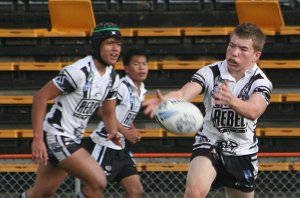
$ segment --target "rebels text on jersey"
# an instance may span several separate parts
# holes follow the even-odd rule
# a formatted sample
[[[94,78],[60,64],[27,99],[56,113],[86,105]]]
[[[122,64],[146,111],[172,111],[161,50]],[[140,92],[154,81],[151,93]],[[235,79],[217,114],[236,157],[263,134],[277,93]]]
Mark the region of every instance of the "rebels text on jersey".
[[[142,93],[138,94],[137,88],[134,84],[131,78],[126,75],[121,81],[120,85],[118,89],[117,100],[116,115],[119,122],[125,127],[130,128],[136,116],[140,110],[142,102],[143,102],[145,97],[146,91],[144,84],[142,83],[140,87],[141,92]],[[100,122],[98,126],[94,131],[91,136],[94,142],[104,146],[110,147],[110,148],[119,150],[123,148],[119,146],[110,141],[106,141],[107,135],[104,126],[103,122]],[[124,137],[123,138],[123,142],[125,142]]]
[[[80,142],[89,119],[94,112],[102,103],[106,99],[116,99],[116,92],[119,85],[119,78],[112,66],[107,66],[105,73],[101,75],[94,64],[92,56],[88,56],[79,60],[73,64],[65,67],[60,72],[53,80],[54,84],[64,93],[56,98],[55,103],[47,114],[44,123],[44,127],[45,131],[50,133],[69,137],[78,142]]]
[[[194,148],[206,148],[210,145],[214,145],[221,149],[225,153],[229,155],[245,155],[255,153],[259,150],[257,145],[258,141],[255,132],[257,120],[249,120],[243,117],[226,105],[216,105],[214,102],[214,92],[217,87],[226,80],[233,94],[242,100],[248,100],[252,94],[260,94],[265,100],[268,105],[271,96],[272,84],[259,67],[255,64],[251,70],[245,72],[245,76],[237,82],[228,72],[226,60],[209,65],[198,70],[192,77],[192,81],[200,84],[203,88],[204,95],[205,115],[203,127],[196,136],[196,140],[194,144]]]

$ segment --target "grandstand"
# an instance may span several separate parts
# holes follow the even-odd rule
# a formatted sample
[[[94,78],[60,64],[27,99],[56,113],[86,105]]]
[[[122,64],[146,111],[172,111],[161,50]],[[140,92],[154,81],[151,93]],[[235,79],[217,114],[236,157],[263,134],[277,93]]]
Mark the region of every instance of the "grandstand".
[[[124,0],[81,0],[89,3],[75,7],[75,1],[70,1],[66,4],[50,7],[47,0],[2,0],[0,4],[0,148],[0,172],[2,184],[0,188],[0,197],[16,197],[16,193],[28,188],[34,180],[34,173],[36,166],[32,164],[30,153],[32,135],[31,130],[31,110],[32,96],[40,87],[57,74],[60,69],[69,63],[86,55],[89,51],[89,40],[90,32],[97,22],[106,20],[114,22],[121,26],[125,42],[124,49],[132,45],[144,47],[150,56],[150,74],[145,83],[149,91],[148,97],[152,97],[156,88],[161,88],[163,92],[177,88],[190,79],[191,75],[199,68],[214,61],[224,59],[229,34],[238,22],[251,21],[261,25],[267,36],[267,43],[259,64],[273,83],[274,89],[270,105],[259,121],[256,132],[260,142],[260,172],[256,197],[286,197],[293,198],[300,197],[299,183],[300,173],[300,64],[300,9],[298,0],[266,0],[258,1],[236,0],[138,0],[134,1]],[[193,141],[193,135],[177,136],[162,129],[152,120],[148,118],[141,112],[137,119],[137,125],[145,129],[142,142],[132,147],[145,188],[145,197],[183,197],[186,173]],[[79,180],[69,177],[57,192],[58,197],[73,197],[80,184]],[[109,185],[104,197],[123,197],[123,191],[114,185]],[[265,16],[254,17],[246,10],[253,5],[258,14],[261,7]],[[224,197],[223,189],[211,191],[209,197]],[[98,121],[95,115],[91,120],[86,136]],[[203,111],[202,97],[198,97],[193,102]],[[70,9],[74,12],[66,12],[69,16],[58,14],[62,10]],[[119,73],[123,74],[121,62],[115,66]],[[79,20],[75,14],[80,12],[83,20]]]

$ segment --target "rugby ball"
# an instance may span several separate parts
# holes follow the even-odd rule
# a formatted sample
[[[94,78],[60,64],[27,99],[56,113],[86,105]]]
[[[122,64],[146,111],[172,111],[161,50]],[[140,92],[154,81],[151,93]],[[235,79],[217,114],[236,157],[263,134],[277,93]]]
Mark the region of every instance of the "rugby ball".
[[[170,132],[172,132],[178,134],[183,134],[192,133],[197,131],[202,127],[203,121],[203,116],[200,110],[193,104],[185,100],[181,99],[169,99],[160,103],[156,112],[155,117],[156,122],[163,128]]]

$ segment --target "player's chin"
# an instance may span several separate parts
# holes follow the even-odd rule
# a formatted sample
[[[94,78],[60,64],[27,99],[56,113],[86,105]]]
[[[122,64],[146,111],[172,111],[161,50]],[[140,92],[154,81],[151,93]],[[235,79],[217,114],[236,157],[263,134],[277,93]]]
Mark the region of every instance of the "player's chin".
[[[145,81],[146,80],[146,76],[139,76],[138,81],[141,82]]]
[[[106,62],[110,65],[115,65],[117,62],[117,60],[110,60]]]

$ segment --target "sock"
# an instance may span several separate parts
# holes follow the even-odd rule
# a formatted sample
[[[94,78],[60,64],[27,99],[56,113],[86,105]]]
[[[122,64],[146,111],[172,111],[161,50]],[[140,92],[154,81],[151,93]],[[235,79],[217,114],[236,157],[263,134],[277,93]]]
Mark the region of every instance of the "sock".
[[[88,198],[88,196],[86,196],[84,192],[81,190],[76,196],[76,198]],[[23,198],[23,197],[22,196],[22,198]],[[25,196],[25,198],[26,198],[26,197]]]
[[[27,198],[26,193],[27,192],[24,192],[20,194],[18,198]]]

